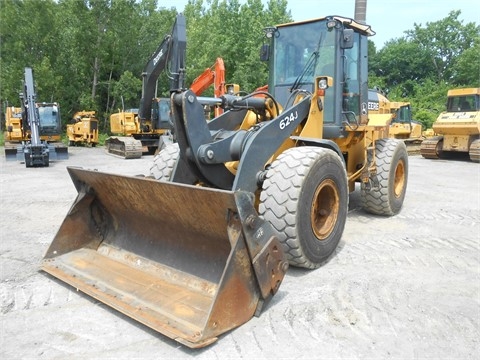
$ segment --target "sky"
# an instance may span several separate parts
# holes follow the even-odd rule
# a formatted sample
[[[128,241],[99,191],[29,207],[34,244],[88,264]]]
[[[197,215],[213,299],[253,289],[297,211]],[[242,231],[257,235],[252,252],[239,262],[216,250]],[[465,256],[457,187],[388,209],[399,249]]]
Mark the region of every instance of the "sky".
[[[473,21],[480,26],[480,7],[476,0],[367,0],[366,22],[377,34],[371,38],[375,43],[377,50],[381,49],[387,41],[404,36],[404,31],[414,29],[414,24],[425,26],[427,22],[434,22],[446,18],[451,10],[461,10],[459,18],[465,24]],[[295,22],[330,15],[337,15],[354,18],[355,0],[288,0],[288,7]],[[166,8],[176,7],[179,12],[183,11],[184,7],[188,0],[158,0],[159,5]],[[268,0],[262,0],[265,4]]]

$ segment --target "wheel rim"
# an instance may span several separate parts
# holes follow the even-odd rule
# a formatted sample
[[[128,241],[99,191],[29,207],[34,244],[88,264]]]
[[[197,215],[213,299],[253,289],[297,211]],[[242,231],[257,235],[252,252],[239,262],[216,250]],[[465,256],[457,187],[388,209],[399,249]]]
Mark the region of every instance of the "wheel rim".
[[[335,183],[331,179],[327,179],[318,186],[315,192],[311,209],[311,222],[312,230],[317,238],[320,240],[325,240],[331,233],[335,227],[337,220],[340,206],[338,189]]]
[[[402,194],[405,184],[405,166],[403,160],[399,161],[397,166],[395,170],[394,179],[394,194],[396,198],[399,198]]]

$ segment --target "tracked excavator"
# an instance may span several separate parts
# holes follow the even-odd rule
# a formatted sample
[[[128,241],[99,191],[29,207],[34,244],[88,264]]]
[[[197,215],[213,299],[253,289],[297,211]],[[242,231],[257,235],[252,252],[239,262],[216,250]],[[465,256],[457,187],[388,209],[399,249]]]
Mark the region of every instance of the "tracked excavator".
[[[145,67],[143,73],[142,97],[139,109],[131,109],[110,115],[110,129],[113,134],[120,134],[124,136],[113,136],[107,139],[106,144],[108,153],[129,159],[134,158],[139,158],[144,154],[153,154],[166,143],[169,143],[168,136],[172,128],[170,117],[170,98],[155,98],[156,82],[161,72],[166,69],[173,69],[172,65],[167,65],[174,57],[178,61],[184,61],[184,57],[179,56],[174,52],[184,53],[186,40],[185,34],[178,30],[185,26],[177,21],[184,21],[180,19],[175,22],[171,34],[166,37]],[[225,66],[222,58],[217,58],[214,64],[208,68],[192,82],[190,89],[197,95],[202,94],[209,86],[214,85],[214,96],[219,97],[226,92],[225,73]],[[219,106],[213,106],[215,116],[220,115],[224,110]],[[211,109],[206,103],[205,109],[208,115]],[[183,63],[175,67],[184,67]]]
[[[432,159],[436,159],[444,157],[448,154],[463,153],[467,153],[471,161],[476,162],[480,162],[480,88],[464,88],[462,89],[452,89],[448,91],[446,111],[442,112],[432,126],[433,130],[436,135],[424,140],[421,144],[420,151],[421,155],[425,158]]]
[[[111,136],[105,142],[107,153],[128,159],[141,157],[143,153],[152,154],[157,150],[162,136],[170,132],[172,127],[169,115],[169,98],[155,98],[157,80],[162,71],[167,70],[169,74],[170,82],[179,81],[179,76],[172,70],[181,66],[171,63],[175,61],[184,62],[186,46],[186,36],[184,19],[176,19],[170,34],[165,36],[162,42],[146,64],[142,73],[142,95],[138,109],[112,114],[110,118],[110,129],[113,134],[119,134],[123,136]]]
[[[23,91],[20,95],[21,105],[21,120],[22,138],[26,137],[28,140],[22,140],[22,143],[16,147],[15,152],[16,159],[25,163],[26,167],[48,167],[51,156],[55,157],[55,149],[53,145],[50,145],[40,137],[40,118],[39,109],[36,103],[36,94],[34,85],[33,70],[27,66],[25,69],[25,79],[23,85]]]
[[[41,266],[44,271],[165,335],[189,347],[198,348],[211,344],[222,334],[243,324],[254,316],[260,316],[266,304],[279,289],[289,265],[313,269],[320,267],[334,252],[342,236],[347,217],[349,191],[354,191],[358,182],[364,209],[375,214],[390,216],[400,212],[405,197],[408,175],[408,157],[404,142],[388,137],[388,124],[376,115],[368,113],[367,38],[375,33],[369,26],[344,17],[329,16],[312,20],[265,28],[266,42],[262,47],[262,59],[269,62],[269,92],[259,91],[243,96],[225,94],[220,98],[202,98],[183,86],[184,69],[176,69],[177,83],[171,89],[171,108],[175,141],[160,152],[149,175],[133,177],[80,168],[68,168],[78,195],[46,253]],[[208,122],[203,115],[206,103],[223,106],[224,113]]]
[[[62,126],[60,114],[60,107],[58,103],[36,102],[35,106],[37,110],[38,118],[38,129],[41,142],[46,142],[51,150],[49,156],[49,160],[63,160],[68,159],[68,147],[62,143],[61,138]],[[5,120],[6,130],[4,133],[5,146],[4,147],[7,161],[23,160],[22,143],[30,142],[32,136],[30,127],[26,119],[27,113],[20,107],[7,106],[5,110]],[[24,99],[19,99],[23,103]]]

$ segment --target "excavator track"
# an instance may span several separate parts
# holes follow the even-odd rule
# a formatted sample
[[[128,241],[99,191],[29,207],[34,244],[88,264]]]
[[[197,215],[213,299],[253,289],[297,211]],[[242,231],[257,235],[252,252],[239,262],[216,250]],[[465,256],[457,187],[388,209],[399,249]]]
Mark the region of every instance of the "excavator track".
[[[420,153],[424,158],[431,159],[437,159],[441,157],[442,150],[443,144],[443,137],[431,137],[433,138],[425,139],[421,144],[420,149]]]
[[[475,139],[471,144],[469,150],[469,156],[472,162],[480,162],[480,139]]]
[[[132,159],[141,158],[142,154],[143,147],[141,141],[136,139],[132,137],[110,137],[105,141],[106,151],[108,154],[120,157],[127,159]]]

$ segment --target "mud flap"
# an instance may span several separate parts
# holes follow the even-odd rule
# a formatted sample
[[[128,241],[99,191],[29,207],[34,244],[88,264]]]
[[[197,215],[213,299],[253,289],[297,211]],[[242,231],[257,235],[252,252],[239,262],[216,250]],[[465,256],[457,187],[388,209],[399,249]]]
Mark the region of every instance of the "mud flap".
[[[248,321],[278,289],[289,266],[273,227],[258,216],[254,208],[252,194],[245,192],[235,192],[157,181],[145,178],[115,175],[71,167],[67,168],[77,189],[78,195],[42,261],[42,270],[163,334],[187,346],[194,348],[205,346],[215,341],[219,335]]]

